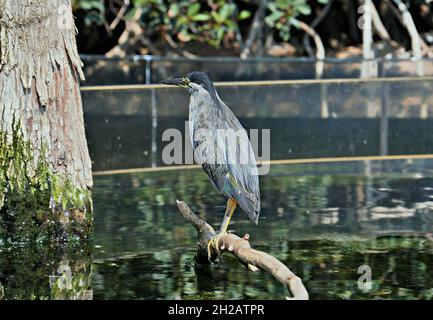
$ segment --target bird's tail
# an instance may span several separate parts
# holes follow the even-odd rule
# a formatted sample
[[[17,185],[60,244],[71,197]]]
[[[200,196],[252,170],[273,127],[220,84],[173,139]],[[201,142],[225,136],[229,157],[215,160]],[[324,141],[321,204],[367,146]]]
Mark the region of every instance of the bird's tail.
[[[240,197],[240,199],[238,199],[238,203],[240,207],[244,212],[248,214],[250,220],[256,225],[258,224],[259,215],[260,215],[261,206],[260,199],[257,199],[249,194],[247,194],[247,196]]]

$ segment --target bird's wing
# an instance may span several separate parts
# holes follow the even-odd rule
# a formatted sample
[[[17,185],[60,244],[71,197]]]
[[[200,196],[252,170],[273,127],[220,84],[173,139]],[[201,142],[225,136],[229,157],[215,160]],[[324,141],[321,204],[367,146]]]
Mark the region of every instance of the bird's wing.
[[[200,112],[195,113],[192,117],[191,127],[190,131],[192,144],[196,161],[201,164],[204,170],[215,187],[222,193],[228,197],[236,199],[242,210],[246,212],[252,221],[256,223],[260,212],[260,198],[259,183],[256,162],[253,150],[245,130],[229,108],[221,101],[220,106],[211,110],[206,110],[204,105]]]
[[[230,189],[233,196],[238,202],[243,211],[247,213],[252,221],[256,223],[260,212],[260,194],[258,174],[255,156],[252,146],[245,130],[229,108],[222,103],[221,109],[223,113],[222,119],[229,119],[225,122],[226,132],[226,142],[224,150],[227,164],[227,172],[224,178],[224,184],[225,188]]]

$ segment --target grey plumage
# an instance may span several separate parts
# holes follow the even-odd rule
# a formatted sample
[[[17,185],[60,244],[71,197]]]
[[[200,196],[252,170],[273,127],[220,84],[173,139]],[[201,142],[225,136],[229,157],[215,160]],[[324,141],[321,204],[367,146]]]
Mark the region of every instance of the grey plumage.
[[[183,81],[187,84],[190,95],[189,112],[189,123],[190,137],[196,160],[202,167],[217,190],[229,198],[235,199],[243,211],[247,213],[251,221],[257,224],[260,211],[260,195],[258,173],[254,153],[246,132],[234,114],[219,97],[214,86],[206,74],[196,71],[188,74],[186,78],[176,80]]]

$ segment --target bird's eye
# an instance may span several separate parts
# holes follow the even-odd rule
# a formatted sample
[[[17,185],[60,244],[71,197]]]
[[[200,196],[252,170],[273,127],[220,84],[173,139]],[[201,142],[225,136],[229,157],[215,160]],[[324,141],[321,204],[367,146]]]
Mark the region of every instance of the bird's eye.
[[[182,85],[186,86],[190,86],[190,82],[189,78],[185,77],[183,78],[182,79]]]

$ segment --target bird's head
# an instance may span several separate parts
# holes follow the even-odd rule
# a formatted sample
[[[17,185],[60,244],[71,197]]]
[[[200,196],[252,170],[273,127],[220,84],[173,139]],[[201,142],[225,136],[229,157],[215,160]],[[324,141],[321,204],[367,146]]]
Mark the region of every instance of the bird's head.
[[[181,78],[172,78],[160,81],[161,84],[173,85],[182,87],[187,88],[190,93],[193,93],[194,91],[198,91],[202,89],[206,90],[213,98],[216,97],[216,91],[214,86],[208,75],[206,73],[198,71],[192,71],[185,76]]]

